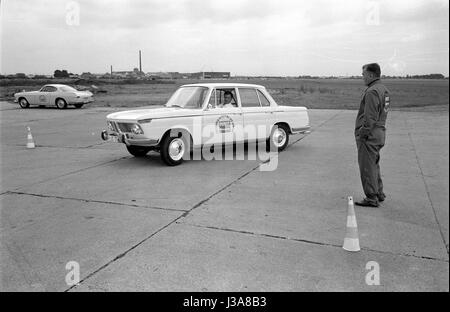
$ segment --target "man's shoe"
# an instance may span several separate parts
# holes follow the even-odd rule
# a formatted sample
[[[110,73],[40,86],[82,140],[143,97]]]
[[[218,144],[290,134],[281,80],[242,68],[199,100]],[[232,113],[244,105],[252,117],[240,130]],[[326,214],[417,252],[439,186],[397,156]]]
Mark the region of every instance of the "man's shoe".
[[[387,195],[382,194],[381,195],[377,195],[378,200],[379,202],[383,202],[385,200],[386,196]]]
[[[371,201],[365,198],[361,201],[357,202],[355,202],[355,205],[367,207],[379,207],[379,205],[377,201]]]

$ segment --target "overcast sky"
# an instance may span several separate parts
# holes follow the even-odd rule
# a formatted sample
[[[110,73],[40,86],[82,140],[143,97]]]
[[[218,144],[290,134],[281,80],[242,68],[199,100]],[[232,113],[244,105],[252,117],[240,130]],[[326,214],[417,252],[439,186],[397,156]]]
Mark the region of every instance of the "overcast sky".
[[[76,1],[54,0],[1,0],[1,54],[0,73],[7,74],[22,72],[32,74],[52,74],[55,69],[65,69],[74,73],[90,72],[95,73],[109,72],[109,66],[113,64],[113,70],[131,70],[138,65],[138,50],[142,50],[143,71],[147,72],[166,71],[190,72],[203,71],[229,71],[234,75],[360,75],[362,63],[379,62],[385,75],[395,75],[440,73],[449,76],[449,0],[215,0],[82,0]]]

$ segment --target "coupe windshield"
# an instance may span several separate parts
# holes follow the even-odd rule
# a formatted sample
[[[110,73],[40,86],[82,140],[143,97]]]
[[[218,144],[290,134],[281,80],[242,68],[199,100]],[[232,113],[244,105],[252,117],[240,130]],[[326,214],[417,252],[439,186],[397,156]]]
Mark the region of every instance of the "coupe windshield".
[[[204,87],[181,87],[175,92],[169,100],[166,105],[168,107],[194,108],[201,108],[206,96],[207,96],[208,88]]]

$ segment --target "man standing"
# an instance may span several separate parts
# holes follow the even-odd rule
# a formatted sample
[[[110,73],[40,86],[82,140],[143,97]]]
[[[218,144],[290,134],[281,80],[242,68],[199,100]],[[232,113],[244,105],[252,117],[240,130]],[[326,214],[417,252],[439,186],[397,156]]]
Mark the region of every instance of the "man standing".
[[[379,164],[380,156],[380,151],[385,143],[385,125],[390,103],[389,90],[384,86],[380,80],[381,72],[380,66],[375,63],[363,65],[363,78],[364,82],[367,87],[362,97],[355,125],[355,136],[358,153],[358,161],[360,172],[361,181],[366,198],[361,201],[355,203],[357,206],[378,207],[380,202],[384,201],[386,196],[383,191],[383,185],[381,177]]]

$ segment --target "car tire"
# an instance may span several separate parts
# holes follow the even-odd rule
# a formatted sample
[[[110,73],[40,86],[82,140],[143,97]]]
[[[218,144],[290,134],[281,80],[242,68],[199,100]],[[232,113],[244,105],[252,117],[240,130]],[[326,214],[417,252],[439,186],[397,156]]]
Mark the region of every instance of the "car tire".
[[[144,157],[150,150],[150,148],[146,147],[137,146],[129,145],[131,146],[126,145],[126,147],[129,153],[134,156],[137,157]]]
[[[169,166],[176,166],[182,163],[187,150],[186,138],[181,135],[177,137],[170,136],[170,134],[163,139],[161,145],[160,152],[162,161]]]
[[[30,105],[26,98],[20,98],[19,100],[19,104],[21,108],[29,108]]]
[[[64,99],[60,98],[59,97],[56,101],[56,107],[59,109],[65,109],[67,107],[67,103]]]
[[[83,104],[74,104],[75,107],[78,108],[78,109],[83,107]]]
[[[272,151],[276,151],[280,152],[284,150],[288,146],[289,142],[289,129],[284,125],[280,125],[276,124],[273,128],[269,137],[266,144],[267,149],[271,148],[269,149]]]

